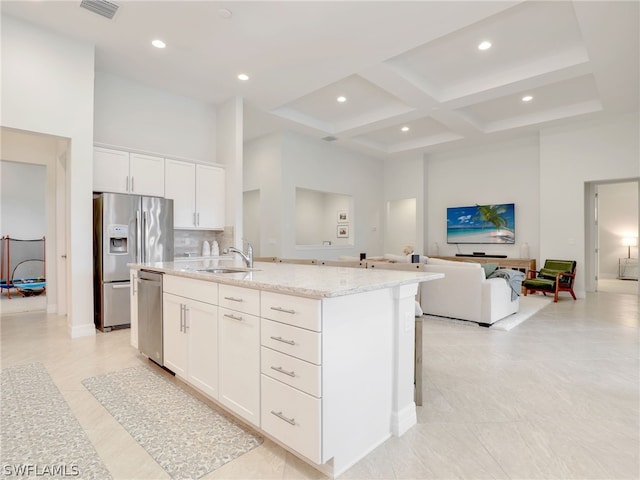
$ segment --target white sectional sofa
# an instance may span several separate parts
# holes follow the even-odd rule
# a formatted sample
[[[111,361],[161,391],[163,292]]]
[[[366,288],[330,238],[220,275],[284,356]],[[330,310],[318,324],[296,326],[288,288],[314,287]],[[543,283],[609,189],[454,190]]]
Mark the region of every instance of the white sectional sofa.
[[[512,300],[511,288],[504,278],[485,278],[485,271],[481,264],[473,263],[457,262],[430,258],[426,260],[425,271],[445,273],[445,278],[420,284],[420,306],[425,314],[448,317],[476,322],[483,326],[487,326],[512,314],[517,312],[519,308],[519,296]]]

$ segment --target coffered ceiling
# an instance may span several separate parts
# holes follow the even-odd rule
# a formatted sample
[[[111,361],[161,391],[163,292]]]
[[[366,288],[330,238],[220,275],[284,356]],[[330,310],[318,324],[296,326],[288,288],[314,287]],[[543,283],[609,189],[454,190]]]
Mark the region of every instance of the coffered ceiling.
[[[336,143],[381,158],[411,155],[531,133],[544,126],[602,116],[639,111],[639,3],[635,1],[374,1],[307,2],[235,1],[114,1],[120,6],[112,21],[81,8],[80,1],[2,1],[2,13],[96,44],[96,69],[216,105],[238,94],[245,99],[245,137],[246,141],[285,128],[321,138],[332,137]],[[154,38],[164,39],[168,46],[161,51],[149,46]],[[492,42],[488,50],[477,49],[481,41]],[[251,77],[243,83],[235,77],[242,72]]]

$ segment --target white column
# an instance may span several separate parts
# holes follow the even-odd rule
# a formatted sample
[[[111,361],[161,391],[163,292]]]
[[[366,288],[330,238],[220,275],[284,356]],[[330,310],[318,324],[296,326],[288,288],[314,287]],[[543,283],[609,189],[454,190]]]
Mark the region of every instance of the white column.
[[[393,435],[400,436],[417,423],[416,406],[414,400],[414,359],[415,337],[415,300],[418,284],[412,284],[393,288],[394,307],[393,336],[394,361],[393,370],[393,391],[391,425]]]

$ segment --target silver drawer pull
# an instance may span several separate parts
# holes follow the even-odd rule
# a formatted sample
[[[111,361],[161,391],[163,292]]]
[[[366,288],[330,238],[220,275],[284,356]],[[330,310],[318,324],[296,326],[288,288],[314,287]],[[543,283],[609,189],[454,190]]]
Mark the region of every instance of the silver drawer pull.
[[[242,298],[228,297],[225,296],[224,299],[231,301],[238,302],[243,302],[243,300]]]
[[[238,317],[232,314],[224,314],[224,317],[226,317],[234,320],[241,321],[244,319],[242,317]]]
[[[295,314],[296,312],[295,310],[283,309],[285,308],[277,307],[269,307],[273,310],[285,313],[291,314]]]
[[[284,339],[281,337],[270,336],[271,339],[284,343],[291,345],[295,345],[295,341],[291,340],[288,340]]]
[[[293,371],[287,371],[282,368],[284,367],[278,366],[279,367],[271,366],[270,368],[278,372],[282,373],[291,377],[295,377],[295,372]]]
[[[285,421],[290,424],[295,426],[296,424],[295,419],[293,418],[289,418],[283,415],[281,411],[279,412],[273,411],[273,409],[270,413]]]

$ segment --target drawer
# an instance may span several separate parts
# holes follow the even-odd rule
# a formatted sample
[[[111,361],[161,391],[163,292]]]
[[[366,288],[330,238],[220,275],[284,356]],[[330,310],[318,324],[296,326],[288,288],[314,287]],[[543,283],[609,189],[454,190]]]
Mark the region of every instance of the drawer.
[[[218,301],[218,283],[177,276],[167,275],[163,275],[163,292],[189,298],[210,304],[217,305]]]
[[[268,320],[263,318],[261,321],[261,345],[272,349],[317,365],[321,365],[321,334],[300,328]]]
[[[260,291],[231,285],[220,284],[219,289],[219,305],[226,308],[247,313],[252,315],[259,316],[260,312]]]
[[[321,397],[321,367],[313,364],[279,352],[266,347],[261,347],[261,373],[305,392],[316,397]]]
[[[321,301],[317,300],[269,292],[262,292],[261,303],[261,315],[262,317],[315,331],[321,331]]]
[[[316,463],[322,465],[321,444],[321,400],[320,400],[275,380],[265,375],[261,375],[262,398],[261,407],[261,428],[284,444]]]

